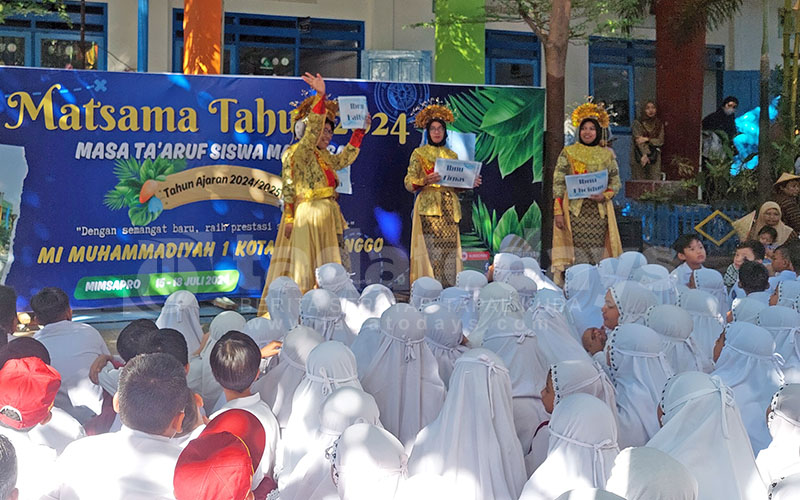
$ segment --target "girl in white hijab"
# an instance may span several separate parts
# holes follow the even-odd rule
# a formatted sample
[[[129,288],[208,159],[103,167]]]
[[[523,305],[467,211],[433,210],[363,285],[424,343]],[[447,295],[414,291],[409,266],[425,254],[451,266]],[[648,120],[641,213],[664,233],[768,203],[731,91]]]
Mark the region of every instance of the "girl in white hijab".
[[[523,275],[513,275],[508,277],[505,282],[511,286],[517,291],[523,310],[527,310],[532,304],[537,292],[537,287],[535,282],[531,279]]]
[[[794,500],[800,497],[800,474],[795,474],[781,479],[769,487],[769,500]]]
[[[286,334],[280,351],[278,355],[279,363],[265,375],[257,380],[252,387],[251,392],[258,392],[262,400],[269,405],[277,420],[281,429],[285,429],[292,409],[292,400],[296,389],[305,376],[306,361],[311,350],[324,341],[321,335],[309,327],[298,325]]]
[[[626,499],[608,491],[595,488],[579,488],[564,493],[556,498],[555,500],[626,500]]]
[[[272,342],[278,341],[282,341],[286,333],[282,326],[279,322],[261,317],[257,316],[247,321],[243,332],[254,340],[259,348],[262,349]],[[277,355],[262,359],[260,371],[263,374],[278,364],[279,357]]]
[[[270,318],[279,322],[287,332],[299,324],[301,293],[297,284],[290,277],[282,276],[274,279],[268,288],[267,296],[266,300]]]
[[[596,267],[589,264],[577,264],[568,268],[565,273],[565,280],[564,293],[567,300],[567,309],[572,322],[578,332],[583,332],[589,328],[601,328],[603,321],[601,310],[606,289],[603,286],[600,275]]]
[[[629,324],[643,324],[646,312],[652,306],[657,305],[657,301],[654,295],[640,284],[633,281],[622,281],[609,288],[607,293],[604,307],[606,310],[611,303],[617,311],[603,311],[603,317],[606,328],[611,329],[618,325]],[[608,321],[615,315],[617,316],[616,321]],[[611,297],[611,302],[607,299]]]
[[[320,423],[314,434],[313,442],[309,446],[309,450],[298,463],[294,470],[290,471],[284,489],[280,491],[280,500],[339,500],[337,489],[331,478],[331,465],[328,456],[335,441],[349,426],[359,423],[364,423],[380,427],[379,411],[373,397],[367,393],[354,387],[345,386],[334,390],[323,402],[320,409]]]
[[[687,289],[679,298],[678,306],[687,311],[692,317],[694,327],[691,337],[703,355],[704,359],[711,360],[714,344],[724,328],[725,322],[718,309],[718,300],[708,293],[700,290]]]
[[[477,303],[480,291],[484,287],[488,284],[486,276],[474,270],[465,270],[458,273],[456,280],[456,287],[466,291],[470,294],[470,299],[467,305],[467,311],[462,318],[462,326],[464,330],[464,334],[469,338],[478,322],[479,315]]]
[[[360,331],[361,327],[366,320],[372,318],[380,318],[384,311],[396,303],[395,297],[392,291],[384,285],[380,284],[371,284],[364,288],[361,294],[358,304],[359,314],[358,321],[354,321],[352,325],[348,317],[348,327],[354,332]]]
[[[579,338],[571,324],[567,320],[564,310],[565,305],[563,297],[547,290],[538,293],[531,307],[525,312],[524,319],[526,326],[532,330],[536,337],[541,354],[548,366],[564,360],[590,360],[589,356],[580,343]],[[553,294],[549,298],[547,294]]]
[[[597,265],[604,286],[607,290],[617,282],[616,269],[618,265],[618,258],[613,257],[609,257],[601,260]]]
[[[758,453],[756,462],[762,477],[768,483],[776,481],[792,472],[797,472],[800,464],[800,384],[788,384],[783,386],[773,395],[771,403],[768,409],[767,423],[772,440],[767,448]]]
[[[478,301],[479,318],[478,323],[470,335],[469,340],[473,345],[481,345],[485,334],[490,324],[494,323],[497,319],[511,315],[521,320],[523,311],[516,292],[511,286],[505,283],[495,281],[481,289]]]
[[[702,268],[692,271],[688,287],[707,292],[716,298],[718,302],[718,312],[723,318],[727,317],[731,305],[722,275],[717,270],[706,268]]]
[[[211,352],[214,346],[223,335],[232,330],[241,331],[245,328],[246,322],[245,318],[237,312],[231,311],[224,311],[216,316],[212,321],[209,327],[209,337],[199,356],[190,358],[190,369],[186,379],[190,389],[202,396],[206,413],[210,415],[222,393],[222,388],[216,380],[211,370],[210,359]]]
[[[761,311],[770,306],[758,300],[750,298],[743,298],[735,301],[731,310],[731,319],[735,322],[748,322],[753,324],[757,324],[758,316]]]
[[[446,308],[443,304],[433,304],[426,307],[423,311],[425,322],[425,339],[432,353],[437,360],[439,375],[447,388],[455,362],[468,348],[461,343],[464,339],[462,330],[460,317]]]
[[[607,356],[616,392],[620,429],[620,447],[643,446],[659,429],[657,417],[653,410],[657,405],[664,385],[672,373],[663,351],[662,342],[658,334],[651,329],[641,325],[628,324],[619,326],[610,334],[606,347]]]
[[[749,435],[754,453],[767,447],[770,439],[764,416],[772,396],[783,383],[782,358],[774,353],[774,342],[770,333],[760,327],[748,323],[736,322],[728,325],[715,346],[716,367],[712,374],[719,377],[733,392],[743,421]]]
[[[712,360],[704,355],[697,346],[691,336],[694,326],[691,315],[682,308],[671,305],[663,305],[650,308],[646,316],[645,325],[653,330],[661,336],[665,356],[672,369],[676,373],[687,371],[702,371],[708,373],[713,369]]]
[[[382,428],[366,423],[357,423],[347,428],[335,443],[331,455],[331,473],[341,500],[393,500],[408,474],[407,463],[408,459],[401,443],[391,434]]]
[[[616,426],[618,422],[617,407],[615,390],[605,371],[587,358],[583,360],[572,360],[559,362],[551,365],[546,384],[541,393],[542,401],[546,411],[551,414],[558,403],[571,394],[584,393],[598,398],[606,403],[613,415]],[[549,444],[548,422],[541,423],[535,434],[530,452],[525,457],[526,470],[531,475],[546,458]]]
[[[785,280],[779,282],[770,299],[770,305],[778,305],[788,307],[795,307],[796,298],[800,297],[800,281],[792,280]]]
[[[316,269],[315,274],[316,280],[319,288],[330,291],[343,300],[347,300],[354,303],[358,303],[360,296],[347,271],[341,263],[326,263]]]
[[[789,346],[791,350],[786,358],[782,368],[785,383],[800,383],[800,328],[796,328],[791,331],[792,340]]]
[[[383,336],[380,331],[380,318],[371,318],[364,322],[360,331],[350,348],[354,355],[357,363],[359,380],[362,378],[371,364],[381,344]]]
[[[461,320],[462,326],[462,331],[466,337],[467,331],[463,324],[472,321],[473,316],[470,309],[474,310],[474,306],[472,297],[472,293],[457,287],[448,287],[442,291],[439,299],[439,303],[448,310],[458,316]]]
[[[522,257],[521,261],[524,267],[524,275],[535,282],[538,290],[552,290],[560,293],[561,289],[549,278],[543,272],[539,264],[534,258],[528,257]]]
[[[603,488],[609,476],[614,459],[619,452],[616,423],[610,410],[606,404],[593,396],[578,393],[568,396],[555,407],[548,427],[550,435],[548,457],[532,475],[524,488],[519,500],[551,500],[571,488],[578,487],[588,487]]]
[[[283,470],[278,479],[279,488],[284,488],[288,479],[288,475],[296,466],[299,461],[309,450],[314,432],[319,426],[319,412],[323,401],[337,388],[347,386],[362,389],[357,377],[356,363],[353,354],[344,344],[334,341],[327,341],[318,345],[309,353],[306,365],[306,374],[294,393],[291,412],[282,440],[284,447]]]
[[[517,500],[527,477],[524,467],[522,450],[514,429],[510,378],[502,360],[489,350],[479,348],[468,351],[456,361],[445,403],[438,417],[418,434],[409,462],[409,470],[412,476],[422,472],[444,476],[453,491],[453,497],[462,500]]]
[[[505,282],[511,275],[524,275],[524,265],[519,257],[510,253],[498,253],[494,256],[492,268],[492,281],[497,282]]]
[[[698,372],[685,372],[670,379],[666,385],[658,409],[662,427],[647,445],[667,453],[691,471],[698,483],[698,500],[747,500],[765,498],[766,488],[758,472],[748,438],[731,391],[719,378]]]
[[[696,500],[698,496],[698,485],[697,481],[688,469],[679,462],[660,450],[650,447],[638,447],[623,449],[615,459],[606,487],[608,491],[616,493],[630,500]]]
[[[757,324],[771,333],[776,345],[776,352],[780,354],[788,360],[795,348],[795,332],[800,326],[800,313],[789,307],[781,306],[771,306],[759,312],[756,324]]]
[[[345,323],[340,300],[332,293],[326,290],[316,289],[309,291],[302,297],[300,311],[300,324],[313,328],[327,340],[333,340],[341,342],[349,346],[354,342],[355,336]]]
[[[419,311],[429,304],[437,302],[443,289],[442,284],[437,280],[431,277],[423,276],[414,281],[411,286],[409,303]]]
[[[635,272],[640,268],[647,264],[647,259],[642,253],[634,251],[628,251],[622,253],[618,258],[616,269],[615,273],[619,281],[633,280]]]
[[[411,444],[419,431],[437,416],[444,402],[446,390],[438,371],[438,363],[425,341],[425,321],[423,315],[409,304],[397,304],[385,311],[381,318],[382,341],[370,365],[365,371],[361,381],[365,390],[374,396],[381,413],[381,420],[386,429],[407,446]]]
[[[169,328],[177,330],[183,335],[186,340],[188,351],[190,356],[194,355],[199,349],[204,334],[202,328],[200,321],[199,306],[197,299],[191,292],[185,290],[181,290],[172,293],[166,300],[164,305],[156,321],[156,325],[160,328]]]
[[[677,304],[678,297],[678,293],[675,281],[670,275],[668,270],[663,266],[656,264],[646,264],[636,270],[633,274],[633,279],[643,285],[655,295],[660,305],[669,304],[673,305]]]

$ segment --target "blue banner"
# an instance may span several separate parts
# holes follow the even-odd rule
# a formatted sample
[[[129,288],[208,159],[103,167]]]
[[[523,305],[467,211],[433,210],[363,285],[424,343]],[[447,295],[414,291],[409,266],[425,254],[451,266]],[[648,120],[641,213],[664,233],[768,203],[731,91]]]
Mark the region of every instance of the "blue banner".
[[[44,286],[57,286],[69,293],[74,309],[160,301],[174,290],[188,289],[200,297],[260,297],[280,218],[280,155],[291,142],[290,112],[306,86],[300,79],[101,72],[20,68],[0,69],[0,162],[0,277],[20,294],[19,309],[26,310],[29,298]],[[344,235],[357,285],[382,282],[397,290],[408,289],[408,254],[413,196],[402,187],[411,151],[422,143],[422,134],[413,128],[413,111],[421,102],[434,97],[448,100],[458,117],[451,129],[476,135],[475,160],[483,162],[483,186],[465,197],[462,230],[466,259],[477,259],[480,267],[506,234],[517,234],[536,246],[540,219],[537,203],[541,168],[544,93],[543,89],[329,80],[330,95],[365,96],[374,120],[350,173],[352,195],[342,194],[338,200],[350,227]],[[336,128],[331,148],[347,144],[350,131]]]

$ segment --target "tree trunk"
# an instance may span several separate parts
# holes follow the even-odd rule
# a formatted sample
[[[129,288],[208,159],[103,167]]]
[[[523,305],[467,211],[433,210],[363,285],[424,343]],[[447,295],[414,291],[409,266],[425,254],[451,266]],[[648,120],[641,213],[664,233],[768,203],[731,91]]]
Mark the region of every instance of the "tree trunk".
[[[691,2],[696,0],[676,0],[655,2],[656,26],[657,99],[660,104],[659,113],[665,124],[665,140],[662,149],[662,168],[670,179],[679,179],[678,170],[671,165],[673,158],[685,158],[698,169],[700,158],[700,149],[705,56],[705,28],[699,29],[689,38],[678,36],[674,29],[674,20],[683,2]]]
[[[543,248],[543,255],[550,255],[546,252],[552,248],[553,221],[553,177],[556,161],[564,146],[565,77],[566,63],[569,38],[569,29],[571,5],[571,0],[554,0],[550,18],[550,30],[544,43],[546,76],[546,120],[545,155],[542,190],[542,242],[549,245],[547,249]]]
[[[760,203],[766,202],[771,192],[772,182],[772,171],[771,164],[772,148],[770,143],[769,90],[770,69],[768,35],[768,16],[769,12],[767,0],[762,0],[762,40],[760,64],[760,105],[759,128],[759,139],[758,186]]]

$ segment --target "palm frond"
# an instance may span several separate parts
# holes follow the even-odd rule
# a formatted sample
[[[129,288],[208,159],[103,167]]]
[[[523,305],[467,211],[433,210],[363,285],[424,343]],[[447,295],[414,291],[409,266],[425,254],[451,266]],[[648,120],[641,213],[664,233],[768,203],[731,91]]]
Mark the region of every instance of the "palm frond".
[[[120,159],[116,161],[113,171],[118,180],[122,181],[132,179],[139,179],[140,166],[137,160],[133,158],[129,158],[127,159]]]

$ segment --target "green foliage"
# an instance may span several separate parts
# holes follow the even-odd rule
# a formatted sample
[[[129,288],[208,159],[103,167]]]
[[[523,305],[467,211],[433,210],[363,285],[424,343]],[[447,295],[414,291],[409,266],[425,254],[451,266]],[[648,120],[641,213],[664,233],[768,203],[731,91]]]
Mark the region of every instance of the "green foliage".
[[[508,175],[527,162],[533,159],[533,182],[542,181],[542,168],[543,126],[541,110],[544,106],[544,96],[541,91],[533,89],[495,88],[478,88],[450,97],[449,102],[455,113],[456,120],[452,126],[455,130],[476,134],[476,160],[487,163],[497,160],[502,177]]]
[[[679,3],[681,4],[672,20],[672,27],[678,37],[689,37],[699,30],[715,31],[735,16],[739,12],[744,0],[692,0]],[[626,33],[630,33],[632,29],[650,14],[658,0],[617,0],[612,10],[620,19],[618,26]]]
[[[774,182],[783,172],[794,173],[794,167],[796,159],[800,156],[800,135],[784,136],[777,141],[771,144],[775,150],[772,177]]]
[[[0,0],[0,24],[4,23],[7,18],[13,16],[44,16],[56,14],[60,18],[69,22],[69,17],[66,11],[64,0]]]
[[[472,220],[476,235],[462,235],[462,246],[469,247],[484,246],[494,253],[499,251],[502,240],[510,234],[514,234],[524,239],[535,249],[539,249],[539,237],[541,229],[541,211],[537,203],[533,202],[521,219],[518,216],[515,206],[509,207],[498,220],[496,211],[492,210],[491,215],[479,196],[473,203],[472,212]]]
[[[8,250],[10,246],[11,240],[11,229],[6,227],[4,225],[0,225],[0,250]]]
[[[136,226],[146,226],[155,220],[162,211],[159,205],[155,207],[146,203],[140,203],[139,196],[147,180],[164,181],[168,175],[181,171],[186,168],[186,161],[182,159],[172,160],[161,158],[153,160],[147,159],[141,164],[133,158],[117,160],[113,171],[118,180],[118,184],[104,195],[104,205],[112,210],[120,210],[127,207],[131,223]]]

